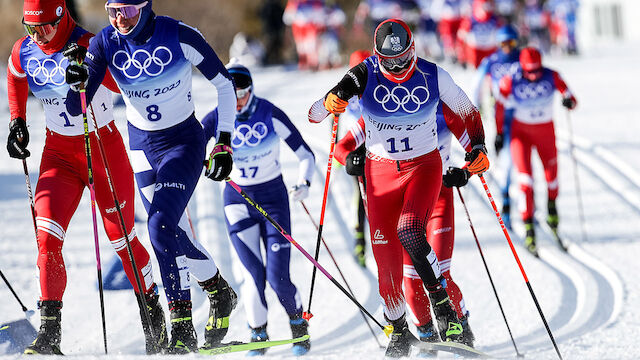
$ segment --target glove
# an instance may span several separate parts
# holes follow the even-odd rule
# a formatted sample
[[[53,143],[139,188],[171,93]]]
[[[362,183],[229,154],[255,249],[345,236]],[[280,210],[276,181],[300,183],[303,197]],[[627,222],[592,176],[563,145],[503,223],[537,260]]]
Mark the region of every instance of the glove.
[[[291,195],[293,201],[302,201],[308,197],[309,193],[310,182],[306,179],[305,183],[295,185],[291,188],[289,192]]]
[[[19,117],[12,120],[9,124],[9,134],[7,144],[7,149],[10,157],[18,159],[25,159],[30,156],[30,152],[26,148],[29,142],[29,135],[25,119]]]
[[[362,146],[357,149],[351,152],[346,156],[345,165],[345,169],[348,174],[354,176],[363,176],[364,174],[365,159],[366,159],[365,153],[364,146]]]
[[[483,145],[475,145],[471,151],[465,155],[465,161],[469,162],[467,168],[471,174],[481,174],[489,169],[489,160],[486,154],[486,147]]]
[[[232,169],[233,162],[232,157],[233,151],[231,145],[231,135],[227,132],[221,132],[220,134],[218,143],[213,148],[206,166],[205,176],[215,181],[220,181],[226,179],[229,175]]]
[[[86,86],[88,75],[88,68],[84,61],[86,55],[87,49],[75,43],[69,43],[63,51],[63,55],[70,61],[65,72],[65,82],[70,85],[71,89],[77,92],[78,91]]]
[[[443,175],[443,186],[450,188],[455,186],[457,187],[461,187],[467,184],[471,174],[465,169],[458,168],[454,167],[449,167],[445,175]]]
[[[576,100],[572,97],[566,97],[568,98],[563,98],[562,103],[563,106],[568,109],[574,109],[576,105]]]
[[[503,148],[504,144],[504,136],[501,134],[496,134],[494,142],[496,153],[497,154],[499,154],[500,150]]]
[[[324,103],[324,107],[330,112],[334,114],[339,114],[344,113],[348,104],[348,101],[344,100],[336,94],[330,93],[325,97]]]

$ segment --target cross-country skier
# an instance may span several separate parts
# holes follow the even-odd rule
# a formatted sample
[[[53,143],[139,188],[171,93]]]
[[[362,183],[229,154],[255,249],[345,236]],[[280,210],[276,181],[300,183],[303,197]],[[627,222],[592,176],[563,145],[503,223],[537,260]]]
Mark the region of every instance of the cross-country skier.
[[[279,156],[280,140],[284,140],[299,159],[299,173],[297,183],[290,190],[293,201],[302,201],[307,197],[315,165],[314,154],[292,122],[282,110],[267,100],[255,95],[251,74],[246,67],[234,61],[227,67],[234,80],[237,98],[235,128],[231,143],[235,156],[235,166],[231,175],[235,182],[290,234],[290,217],[289,200],[281,172]],[[276,293],[281,304],[289,316],[292,335],[296,338],[307,334],[308,321],[302,318],[302,304],[300,294],[290,278],[289,269],[291,245],[258,211],[247,205],[246,200],[227,184],[223,191],[225,218],[231,241],[243,265],[244,281],[242,291],[252,342],[268,340],[267,329],[267,306],[265,290],[267,281]],[[208,139],[215,134],[218,124],[218,109],[214,109],[202,120]],[[292,350],[295,355],[302,355],[310,350],[310,341],[295,343]],[[265,353],[266,349],[252,351],[248,355],[260,355]],[[264,247],[266,258],[261,256],[261,243]]]
[[[495,149],[497,155],[506,144],[506,152],[505,182],[501,190],[503,201],[501,214],[506,226],[511,229],[510,214],[510,199],[508,190],[511,183],[511,173],[512,163],[509,148],[511,122],[513,114],[513,108],[505,108],[505,99],[500,95],[499,84],[501,78],[517,71],[519,64],[518,34],[516,29],[509,24],[497,30],[496,39],[500,48],[489,56],[483,59],[477,71],[473,100],[475,106],[480,107],[482,100],[482,92],[486,78],[490,77],[490,93],[494,103],[494,114],[496,126]]]
[[[88,183],[88,168],[85,154],[83,117],[70,115],[63,104],[69,87],[65,82],[64,72],[67,62],[61,51],[69,43],[79,43],[86,46],[93,35],[77,25],[71,17],[63,0],[24,0],[23,24],[28,35],[19,39],[14,45],[9,59],[7,75],[7,88],[11,118],[7,149],[11,158],[26,159],[31,154],[27,149],[29,137],[26,120],[27,97],[29,89],[41,102],[44,109],[46,125],[46,138],[35,195],[39,275],[42,294],[39,303],[41,314],[41,325],[36,340],[25,350],[25,354],[60,354],[62,300],[67,280],[62,248],[68,226]],[[110,176],[121,205],[127,233],[147,303],[150,307],[152,318],[163,317],[163,311],[158,302],[157,288],[154,283],[148,253],[138,240],[134,227],[134,197],[133,174],[121,136],[114,124],[110,89],[118,91],[111,77],[107,75],[102,83],[96,82],[96,93],[90,105],[90,111],[99,127],[98,133],[110,164]],[[133,268],[128,256],[125,238],[108,183],[105,169],[92,123],[89,122],[93,175],[95,182],[96,201],[102,217],[106,234],[122,261],[125,272],[134,289],[138,292]],[[147,342],[147,353],[160,351],[153,343]]]
[[[213,150],[206,173],[213,180],[220,181],[227,177],[232,167],[231,135],[236,101],[231,78],[213,50],[197,30],[172,18],[154,15],[151,1],[133,0],[108,0],[105,5],[111,25],[103,29],[90,43],[84,65],[72,62],[67,69],[67,81],[75,87],[86,83],[87,99],[92,99],[107,70],[110,71],[121,90],[126,104],[132,164],[142,199],[148,213],[149,234],[160,268],[171,315],[171,339],[168,350],[171,354],[197,351],[197,339],[191,315],[190,273],[196,278],[203,290],[208,293],[210,304],[209,319],[205,328],[205,347],[210,347],[220,343],[228,329],[230,313],[237,303],[236,294],[222,277],[213,259],[206,249],[193,238],[184,214],[185,209],[198,181],[205,156],[206,139],[201,125],[194,115],[194,105],[191,86],[192,64],[217,88],[219,121],[216,145]],[[81,109],[78,92],[69,91],[66,108],[73,115],[79,114]]]
[[[426,231],[428,220],[434,208],[442,182],[442,165],[437,142],[436,112],[441,101],[448,105],[467,124],[481,121],[479,112],[446,71],[434,64],[416,56],[412,33],[404,22],[396,19],[389,19],[380,24],[374,34],[374,55],[350,70],[337,85],[323,98],[314,103],[309,112],[310,122],[320,122],[331,113],[338,114],[344,112],[350,98],[355,95],[360,96],[365,128],[365,144],[368,156],[365,165],[366,188],[373,253],[378,266],[379,291],[384,303],[384,315],[394,328],[386,355],[398,357],[406,355],[414,338],[409,331],[405,317],[405,300],[402,290],[402,251],[407,251],[419,276],[427,288],[440,330],[447,332],[446,340],[461,341],[462,326],[447,294],[436,254],[426,240]],[[471,173],[481,173],[487,170],[489,165],[482,132],[469,133],[472,150],[466,155]]]
[[[441,102],[437,110],[438,148],[443,162],[443,184],[434,209],[430,216],[427,228],[427,240],[434,250],[438,259],[441,272],[447,282],[446,290],[450,297],[463,327],[462,342],[467,345],[473,346],[474,336],[468,323],[468,314],[460,289],[451,277],[450,271],[454,240],[454,218],[453,195],[451,187],[455,186],[459,187],[467,184],[470,174],[464,169],[450,167],[451,137],[452,132],[457,137],[460,143],[467,151],[471,150],[468,132],[462,119],[453,112],[447,105]],[[429,342],[438,341],[447,337],[446,331],[439,334],[432,321],[429,300],[421,279],[418,275],[407,252],[403,250],[403,274],[404,294],[415,318],[415,322],[420,340]],[[353,172],[356,167],[358,172],[364,173],[365,156],[355,161],[353,151],[363,145],[365,141],[365,130],[364,121],[362,117],[336,145],[336,159]],[[475,122],[470,124],[475,127],[471,132],[483,132],[482,122]]]
[[[521,215],[525,225],[526,233],[525,245],[530,252],[537,256],[537,251],[534,227],[534,197],[531,158],[532,149],[535,147],[543,166],[548,188],[548,198],[547,207],[548,211],[547,222],[557,235],[558,217],[555,201],[558,195],[557,160],[557,155],[554,126],[552,117],[553,111],[553,95],[557,89],[563,96],[562,105],[571,111],[576,107],[577,101],[561,77],[556,71],[543,67],[540,52],[534,48],[528,47],[521,50],[519,61],[520,69],[512,75],[507,75],[500,80],[500,92],[503,97],[508,97],[514,108],[513,120],[511,130],[511,154],[518,173],[518,180],[526,202]]]
[[[478,67],[483,59],[493,53],[496,49],[496,42],[495,38],[496,32],[500,25],[498,18],[494,14],[493,2],[489,0],[473,0],[471,14],[463,19],[457,34],[458,39],[461,44],[458,50],[458,60],[463,67],[467,65],[471,66],[475,69]]]

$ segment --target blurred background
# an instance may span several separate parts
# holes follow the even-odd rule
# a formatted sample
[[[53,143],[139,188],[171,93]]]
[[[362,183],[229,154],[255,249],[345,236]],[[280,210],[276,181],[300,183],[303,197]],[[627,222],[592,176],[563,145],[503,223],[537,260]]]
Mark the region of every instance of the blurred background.
[[[498,19],[498,26],[509,22],[519,29],[524,44],[532,43],[546,52],[578,54],[582,48],[594,46],[603,41],[640,40],[640,29],[635,18],[640,12],[640,1],[636,0],[367,0],[206,0],[155,0],[153,6],[157,14],[171,16],[199,29],[225,63],[231,56],[240,57],[246,65],[296,64],[301,69],[320,70],[348,64],[348,55],[355,49],[371,49],[371,34],[379,22],[390,17],[402,18],[414,29],[419,55],[438,61],[447,60],[467,66],[460,55],[465,45],[464,21],[474,19],[474,6],[483,7]],[[0,0],[6,20],[0,23],[0,51],[4,59],[8,58],[11,46],[24,32],[21,23],[22,0]],[[81,25],[95,33],[108,24],[103,0],[66,0]]]

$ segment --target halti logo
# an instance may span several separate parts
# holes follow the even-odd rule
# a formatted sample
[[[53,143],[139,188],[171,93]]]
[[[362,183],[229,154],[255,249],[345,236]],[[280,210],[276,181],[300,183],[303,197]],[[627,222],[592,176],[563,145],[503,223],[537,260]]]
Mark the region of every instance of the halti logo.
[[[372,242],[372,244],[377,245],[387,244],[389,242],[383,238],[385,237],[381,234],[381,233],[379,229],[376,229],[375,233],[374,234],[374,239]]]
[[[186,190],[185,184],[173,182],[172,183],[166,182],[164,183],[157,183],[155,187],[155,190],[156,192],[160,190],[164,187],[165,188],[175,188],[181,190]]]

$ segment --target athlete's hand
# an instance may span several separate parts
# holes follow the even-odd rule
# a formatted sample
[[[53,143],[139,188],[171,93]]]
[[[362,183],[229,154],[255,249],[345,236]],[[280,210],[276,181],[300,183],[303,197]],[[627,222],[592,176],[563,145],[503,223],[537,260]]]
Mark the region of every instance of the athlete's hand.
[[[295,185],[291,188],[289,192],[291,195],[293,201],[302,201],[308,197],[309,193],[310,182],[308,180],[304,183]]]
[[[324,107],[331,113],[335,114],[339,114],[344,113],[348,105],[348,101],[343,99],[336,94],[330,92],[325,98],[324,103]]]
[[[500,150],[503,148],[504,144],[504,136],[501,134],[496,134],[494,142],[496,153],[496,155],[499,154]]]
[[[469,177],[472,175],[465,169],[453,167],[449,167],[447,171],[443,176],[443,186],[450,188],[455,186],[460,187],[464,186],[468,183]]]
[[[87,82],[88,78],[88,66],[84,63],[80,63],[75,60],[72,60],[67,67],[65,73],[65,80],[67,84],[69,84],[72,90],[77,92],[86,87]]]
[[[345,165],[345,169],[347,174],[355,176],[364,176],[364,169],[366,156],[364,146],[362,146],[357,149],[351,152],[346,156]]]
[[[465,161],[469,162],[467,168],[471,174],[481,174],[489,169],[489,160],[486,154],[486,148],[483,144],[481,145],[475,145],[471,151],[465,155]]]
[[[25,159],[30,156],[30,152],[26,148],[29,142],[29,135],[25,119],[19,117],[12,120],[9,124],[9,134],[7,144],[7,149],[10,157],[18,159]]]
[[[231,145],[231,135],[227,132],[221,132],[220,134],[218,143],[214,147],[207,163],[207,168],[204,175],[215,181],[220,181],[226,179],[229,175],[232,169],[233,162],[232,157],[233,151]]]
[[[571,110],[575,108],[577,104],[577,102],[573,96],[568,97],[564,98],[563,97],[562,104],[563,106],[568,109]]]

